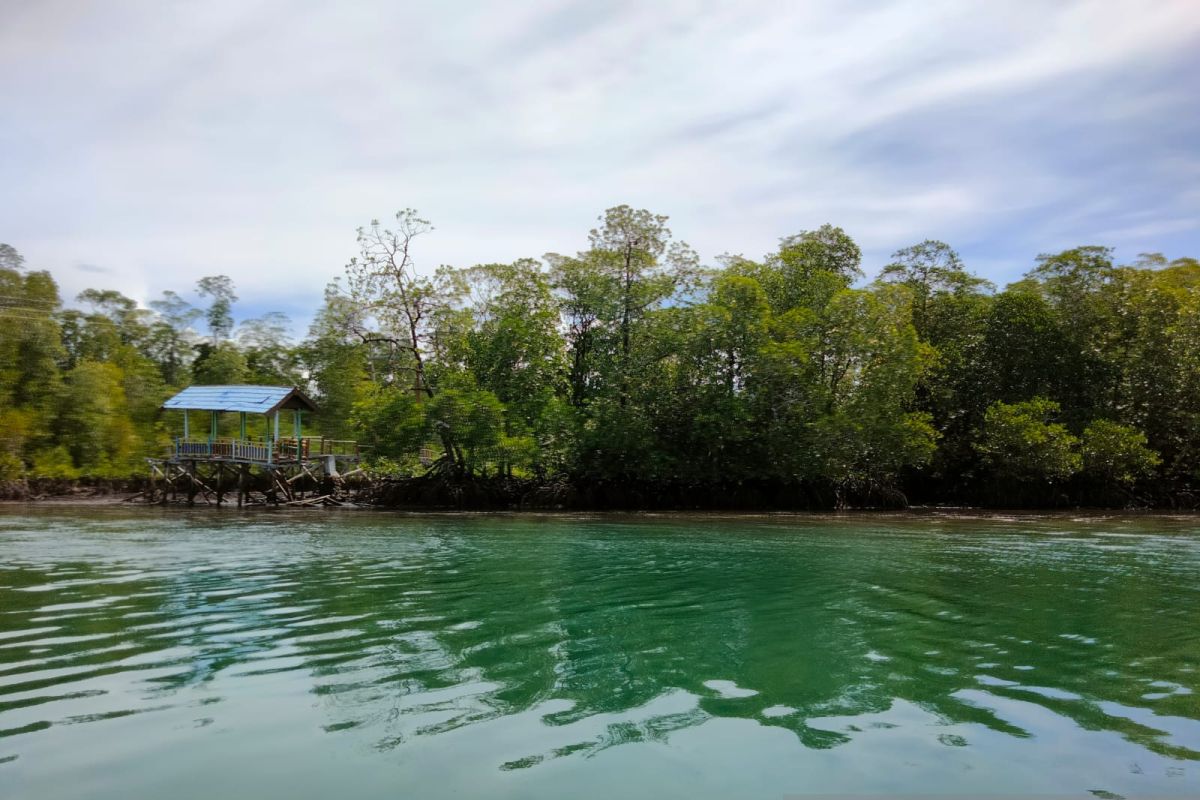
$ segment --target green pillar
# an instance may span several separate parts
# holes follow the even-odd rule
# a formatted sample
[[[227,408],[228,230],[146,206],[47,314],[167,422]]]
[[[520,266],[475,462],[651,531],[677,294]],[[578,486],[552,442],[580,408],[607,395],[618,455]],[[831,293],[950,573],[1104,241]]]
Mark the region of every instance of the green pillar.
[[[190,434],[189,427],[189,421],[188,410],[184,408],[183,413],[183,436],[184,440],[188,439]]]
[[[248,439],[247,432],[247,416],[246,412],[240,412],[239,417],[239,438],[244,441]]]

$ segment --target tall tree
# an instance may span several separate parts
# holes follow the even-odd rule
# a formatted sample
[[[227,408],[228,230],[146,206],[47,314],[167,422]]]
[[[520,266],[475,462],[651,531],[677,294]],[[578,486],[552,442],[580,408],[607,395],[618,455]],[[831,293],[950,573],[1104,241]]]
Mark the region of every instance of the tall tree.
[[[55,315],[60,303],[57,286],[49,274],[43,271],[24,271],[24,259],[13,247],[4,244],[0,249],[0,480],[20,477],[39,451],[53,446],[53,427],[61,383],[59,365],[64,359],[59,325]]]
[[[773,310],[778,314],[797,308],[820,308],[837,292],[848,287],[862,275],[860,248],[842,228],[826,224],[813,231],[804,231],[781,239],[778,251],[768,256],[763,267],[757,267],[751,262],[742,262],[740,268],[756,273],[765,289]]]
[[[928,341],[930,307],[932,299],[942,294],[961,295],[975,292],[988,286],[987,282],[969,273],[965,268],[957,252],[942,241],[926,240],[921,243],[904,248],[893,253],[891,262],[882,269],[879,281],[904,285],[913,293],[912,310],[913,322],[919,336]]]
[[[196,283],[196,291],[200,296],[210,298],[209,308],[204,312],[214,348],[229,338],[234,328],[234,321],[232,313],[232,306],[238,299],[232,279],[223,275],[203,277]]]
[[[300,359],[296,350],[292,347],[290,331],[291,321],[287,315],[281,312],[267,312],[264,316],[243,321],[237,328],[236,341],[246,361],[247,380],[258,384],[295,386],[302,383]]]
[[[4,243],[0,243],[0,270],[10,271],[20,273],[23,269],[25,258],[11,245]]]
[[[162,292],[162,298],[149,302],[150,308],[156,312],[156,318],[151,322],[148,338],[148,350],[151,357],[158,365],[164,381],[170,386],[178,386],[185,382],[189,365],[194,352],[196,335],[191,328],[202,316],[202,312],[194,308],[175,292],[170,290]]]
[[[412,208],[395,213],[395,227],[387,228],[374,219],[366,228],[359,228],[357,237],[360,253],[346,266],[347,286],[349,303],[339,309],[345,314],[341,324],[365,345],[385,345],[393,352],[391,370],[408,375],[408,384],[415,393],[433,398],[436,390],[426,369],[432,343],[434,311],[446,301],[446,287],[439,281],[418,271],[413,249],[416,238],[433,230],[433,226]]]

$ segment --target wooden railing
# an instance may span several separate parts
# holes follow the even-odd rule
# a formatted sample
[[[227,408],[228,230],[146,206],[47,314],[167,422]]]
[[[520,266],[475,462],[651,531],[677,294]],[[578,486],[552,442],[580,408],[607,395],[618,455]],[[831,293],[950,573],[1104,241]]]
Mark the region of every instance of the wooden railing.
[[[225,460],[266,464],[297,461],[324,456],[336,456],[340,458],[359,458],[359,445],[353,441],[327,439],[323,437],[281,438],[273,442],[269,439],[242,439],[228,438],[206,439],[180,437],[173,440],[172,457],[183,459]]]
[[[321,455],[352,456],[356,457],[360,456],[360,447],[357,441],[328,439],[323,437],[314,437],[311,441],[320,443],[317,449],[316,455]]]

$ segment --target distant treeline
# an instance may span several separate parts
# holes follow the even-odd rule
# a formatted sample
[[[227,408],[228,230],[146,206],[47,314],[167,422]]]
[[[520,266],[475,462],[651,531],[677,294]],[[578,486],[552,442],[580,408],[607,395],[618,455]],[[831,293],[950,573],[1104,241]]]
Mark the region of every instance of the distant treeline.
[[[968,272],[951,246],[930,240],[897,251],[871,284],[864,282],[859,248],[843,230],[828,225],[787,237],[760,261],[731,255],[708,268],[666,228],[666,218],[622,205],[604,213],[583,252],[499,264],[417,271],[416,240],[433,228],[410,209],[359,230],[360,254],[329,287],[305,341],[292,343],[287,319],[275,313],[234,326],[235,284],[225,276],[206,277],[195,286],[199,309],[171,291],[145,309],[114,290],[87,290],[76,299],[86,310],[64,309],[51,275],[27,269],[16,249],[0,244],[0,480],[126,477],[144,472],[144,456],[160,453],[172,435],[157,408],[170,393],[187,384],[256,383],[305,386],[323,408],[312,431],[362,441],[378,474],[419,477],[425,497],[429,486],[519,486],[540,496],[602,506],[819,507],[943,502],[994,505],[1194,506],[1200,497],[1200,262],[1145,253],[1132,264],[1116,264],[1109,248],[1088,246],[1038,257],[1024,278],[1000,290]]]

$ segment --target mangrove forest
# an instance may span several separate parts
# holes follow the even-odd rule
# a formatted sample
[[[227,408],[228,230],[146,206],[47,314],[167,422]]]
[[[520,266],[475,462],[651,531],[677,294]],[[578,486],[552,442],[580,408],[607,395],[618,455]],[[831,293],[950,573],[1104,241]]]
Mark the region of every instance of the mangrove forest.
[[[391,502],[484,506],[810,508],[936,504],[1011,506],[1195,507],[1200,501],[1200,261],[1149,253],[1126,259],[1099,245],[1032,256],[1023,278],[1001,289],[973,273],[949,244],[928,240],[897,250],[886,264],[866,265],[852,236],[831,224],[785,236],[774,251],[755,258],[728,254],[707,265],[668,229],[666,217],[622,205],[605,211],[578,252],[464,267],[434,266],[421,259],[428,237],[443,235],[411,208],[358,230],[358,253],[329,283],[306,336],[296,341],[290,320],[278,312],[236,322],[237,277],[213,275],[142,305],[113,287],[89,289],[65,304],[54,278],[0,244],[0,480],[11,497],[40,482],[137,481],[145,476],[147,460],[167,450],[177,423],[161,404],[186,385],[299,386],[320,408],[305,424],[316,433],[361,443],[370,473],[392,487]]]

